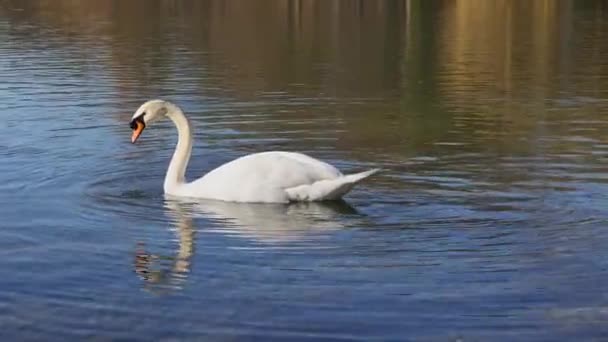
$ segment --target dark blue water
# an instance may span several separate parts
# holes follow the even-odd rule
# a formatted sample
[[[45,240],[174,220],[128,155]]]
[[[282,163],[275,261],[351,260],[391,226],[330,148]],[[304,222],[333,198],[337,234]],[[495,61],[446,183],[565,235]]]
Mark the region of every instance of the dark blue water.
[[[0,328],[1,340],[420,340],[424,341],[533,340],[602,340],[607,332],[608,241],[608,75],[605,6],[602,2],[546,1],[488,2],[484,1],[380,1],[376,3],[345,1],[226,2],[214,1],[39,1],[0,1]],[[279,149],[303,152],[331,163],[347,173],[382,166],[384,173],[352,191],[343,202],[326,204],[254,205],[206,201],[190,203],[163,198],[162,181],[177,138],[170,121],[148,129],[138,145],[130,144],[129,117],[142,102],[158,96],[180,104],[194,124],[195,146],[187,175],[192,179],[225,162],[248,153]]]

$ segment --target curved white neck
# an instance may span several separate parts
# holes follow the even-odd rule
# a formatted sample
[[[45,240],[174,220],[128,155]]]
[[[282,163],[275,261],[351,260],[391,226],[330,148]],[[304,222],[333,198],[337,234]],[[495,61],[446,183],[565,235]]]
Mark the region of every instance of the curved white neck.
[[[176,188],[185,183],[185,173],[187,165],[191,155],[192,145],[192,134],[189,121],[180,108],[172,104],[167,104],[168,111],[166,115],[171,119],[177,128],[178,132],[178,140],[176,148],[167,171],[164,183],[164,189],[165,193],[174,193]]]

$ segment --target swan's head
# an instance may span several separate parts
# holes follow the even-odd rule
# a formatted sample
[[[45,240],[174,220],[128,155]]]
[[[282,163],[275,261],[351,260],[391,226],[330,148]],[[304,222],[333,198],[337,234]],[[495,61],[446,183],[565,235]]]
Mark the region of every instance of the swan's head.
[[[133,131],[132,137],[131,139],[133,144],[137,140],[147,125],[155,121],[163,119],[167,114],[171,105],[169,102],[161,100],[150,100],[141,105],[134,114],[130,123],[130,126]]]

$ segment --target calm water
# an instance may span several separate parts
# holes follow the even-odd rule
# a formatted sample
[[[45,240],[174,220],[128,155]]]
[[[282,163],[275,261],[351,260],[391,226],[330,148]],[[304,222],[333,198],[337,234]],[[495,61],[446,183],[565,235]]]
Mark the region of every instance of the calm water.
[[[442,341],[603,339],[608,333],[608,162],[608,8],[604,1],[488,1],[484,0],[406,1],[43,1],[0,1],[0,336],[2,340],[101,340],[356,339]],[[166,201],[161,183],[177,137],[169,121],[147,130],[138,145],[130,145],[129,118],[140,103],[157,96],[180,104],[195,124],[195,147],[188,174],[191,179],[229,160],[248,153],[275,149],[301,151],[334,164],[347,172],[382,166],[387,171],[351,192],[344,202],[327,205],[241,205],[209,201],[194,204]]]

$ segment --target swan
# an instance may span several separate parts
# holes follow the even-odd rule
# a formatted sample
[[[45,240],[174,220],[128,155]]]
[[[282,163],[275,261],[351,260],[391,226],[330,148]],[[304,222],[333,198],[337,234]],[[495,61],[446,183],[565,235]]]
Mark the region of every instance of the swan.
[[[302,201],[306,202],[332,200],[338,200],[358,183],[380,170],[374,169],[354,174],[344,175],[332,165],[318,160],[304,154],[294,152],[272,151],[250,154],[226,163],[209,172],[199,179],[187,183],[185,173],[192,149],[192,130],[189,120],[178,106],[168,101],[156,99],[143,103],[133,115],[130,124],[132,131],[131,143],[135,143],[147,126],[153,122],[166,118],[170,118],[178,129],[178,141],[164,180],[164,191],[167,196],[220,200],[230,202],[285,203]]]

